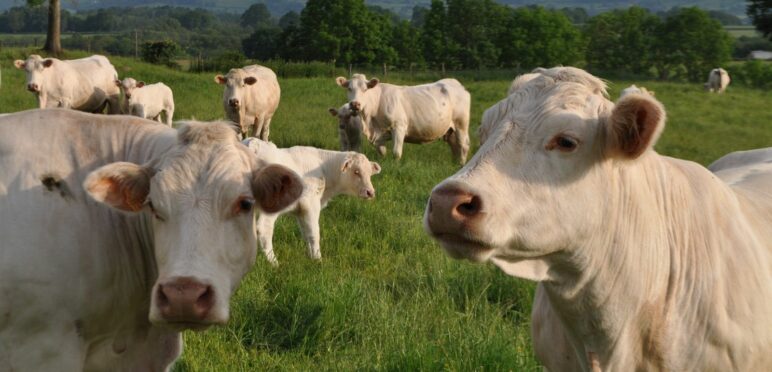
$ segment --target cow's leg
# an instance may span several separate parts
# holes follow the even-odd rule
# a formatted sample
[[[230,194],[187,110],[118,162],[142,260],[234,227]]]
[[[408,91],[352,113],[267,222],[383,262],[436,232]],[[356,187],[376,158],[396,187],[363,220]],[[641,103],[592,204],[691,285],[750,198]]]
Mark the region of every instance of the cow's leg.
[[[48,108],[47,104],[48,104],[47,96],[43,94],[38,94],[37,97],[39,105],[39,108]]]
[[[380,156],[386,156],[387,150],[385,145],[388,140],[388,137],[384,136],[382,136],[378,138],[373,143],[376,148],[377,151]]]
[[[264,122],[263,118],[259,116],[254,116],[254,121],[252,127],[252,137],[259,138],[261,138],[261,133],[263,129],[263,126]]]
[[[260,213],[257,219],[257,231],[259,244],[266,258],[272,266],[277,266],[278,262],[273,251],[272,239],[274,230],[275,222],[279,215],[277,214]]]
[[[308,252],[309,257],[315,260],[321,260],[320,243],[320,233],[319,222],[321,206],[320,201],[316,197],[311,200],[309,200],[301,206],[300,214],[298,216],[298,222],[307,244]]]
[[[120,95],[112,95],[107,98],[108,111],[107,111],[109,115],[121,114],[123,110],[122,111],[120,100]]]
[[[269,141],[270,127],[271,122],[272,118],[271,116],[266,116],[263,121],[262,129],[260,135],[260,139],[264,141]]]
[[[163,124],[163,120],[162,117],[161,112],[159,112],[154,119],[156,121],[162,124]]]
[[[165,114],[166,124],[170,127],[174,126],[173,125],[173,120],[174,108],[173,106],[171,107],[167,107],[165,110]]]
[[[406,124],[396,123],[396,124],[393,130],[393,150],[394,154],[397,159],[401,159],[405,136],[407,131]]]
[[[583,371],[582,367],[577,359],[576,353],[556,313],[555,314],[543,284],[539,283],[537,287],[535,294],[532,312],[532,324],[531,331],[534,348],[534,352],[537,358],[547,370],[555,372],[562,371]]]

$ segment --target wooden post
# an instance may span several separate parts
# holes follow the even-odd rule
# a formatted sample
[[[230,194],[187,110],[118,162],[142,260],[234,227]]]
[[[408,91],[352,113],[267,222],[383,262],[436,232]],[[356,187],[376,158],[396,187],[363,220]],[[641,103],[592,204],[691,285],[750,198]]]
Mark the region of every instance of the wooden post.
[[[134,33],[134,37],[135,55],[135,60],[139,59],[138,58],[138,32],[135,28]]]

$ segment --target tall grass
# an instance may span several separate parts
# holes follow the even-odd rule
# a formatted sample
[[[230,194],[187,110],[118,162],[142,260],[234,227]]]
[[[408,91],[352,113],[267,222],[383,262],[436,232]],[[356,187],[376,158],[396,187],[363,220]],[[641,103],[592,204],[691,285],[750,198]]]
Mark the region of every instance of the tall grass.
[[[364,146],[367,156],[381,163],[384,171],[373,179],[377,192],[376,200],[368,202],[345,197],[333,200],[323,212],[321,221],[323,261],[314,263],[305,257],[305,245],[292,218],[280,219],[275,235],[275,250],[281,266],[273,269],[261,255],[231,301],[232,316],[228,325],[199,333],[185,332],[185,352],[174,369],[178,371],[313,370],[540,370],[532,354],[529,329],[533,284],[504,275],[489,265],[478,265],[450,260],[423,231],[421,219],[429,192],[434,185],[457,170],[446,144],[438,142],[426,145],[406,145],[402,161],[395,161],[391,155],[379,160],[371,146]],[[656,92],[668,111],[668,126],[656,149],[662,153],[707,164],[726,153],[735,150],[772,146],[772,113],[770,92],[731,86],[725,95],[703,93],[701,85],[654,82],[634,82]],[[280,146],[307,145],[337,149],[337,125],[326,109],[344,103],[345,93],[331,78],[281,79],[282,99],[272,125],[272,140]],[[222,87],[213,82],[213,73],[187,73],[139,63],[123,58],[111,58],[122,77],[130,76],[149,82],[163,81],[174,90],[178,119],[214,120],[223,117],[221,103]],[[4,80],[0,92],[0,112],[11,112],[35,107],[33,96],[24,90],[24,73],[9,67],[13,58],[22,57],[28,51],[0,54]],[[459,78],[473,96],[472,127],[476,130],[483,110],[503,97],[510,79],[478,81],[464,76]],[[632,82],[611,82],[611,96]],[[393,83],[414,82],[413,77],[383,79]]]

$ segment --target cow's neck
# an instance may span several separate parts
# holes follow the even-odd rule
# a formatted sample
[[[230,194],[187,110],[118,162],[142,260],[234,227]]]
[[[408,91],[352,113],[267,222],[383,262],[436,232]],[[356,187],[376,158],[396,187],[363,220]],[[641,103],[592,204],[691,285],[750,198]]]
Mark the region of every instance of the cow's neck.
[[[668,365],[676,356],[665,352],[682,351],[696,340],[716,339],[716,327],[703,320],[727,318],[726,309],[733,306],[725,302],[716,304],[717,296],[728,302],[730,290],[745,291],[742,287],[748,283],[733,280],[731,285],[718,279],[732,277],[746,267],[745,263],[727,259],[726,252],[719,252],[747,239],[743,232],[733,228],[731,216],[741,215],[733,200],[734,194],[725,184],[699,165],[663,157],[651,152],[638,159],[634,167],[607,165],[613,174],[606,205],[607,229],[577,247],[576,254],[564,256],[558,280],[545,286],[552,302],[580,353],[597,353],[604,370],[657,369],[701,369],[697,355],[693,359],[677,357],[688,364],[678,366]]]

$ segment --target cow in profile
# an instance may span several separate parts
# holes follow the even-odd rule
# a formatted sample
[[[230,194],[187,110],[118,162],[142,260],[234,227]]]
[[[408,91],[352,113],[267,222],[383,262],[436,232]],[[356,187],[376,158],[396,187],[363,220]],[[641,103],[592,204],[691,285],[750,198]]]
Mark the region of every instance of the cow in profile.
[[[772,278],[772,149],[734,154],[707,169],[694,162],[659,155],[653,148],[665,125],[666,110],[652,95],[630,94],[614,103],[608,100],[604,82],[582,70],[565,67],[545,70],[488,110],[487,137],[469,164],[434,188],[425,211],[425,228],[452,257],[492,263],[509,275],[538,282],[532,313],[532,337],[537,358],[551,371],[769,371],[772,365]]]

